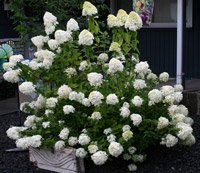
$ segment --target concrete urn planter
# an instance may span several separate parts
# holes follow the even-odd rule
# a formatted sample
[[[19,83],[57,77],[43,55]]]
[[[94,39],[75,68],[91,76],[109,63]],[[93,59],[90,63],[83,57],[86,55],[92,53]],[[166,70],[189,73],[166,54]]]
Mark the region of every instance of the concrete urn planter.
[[[83,159],[80,159],[75,156],[75,149],[65,149],[61,151],[52,152],[48,150],[42,149],[29,148],[30,161],[32,162],[39,168],[46,170],[62,173],[84,173],[85,171]]]

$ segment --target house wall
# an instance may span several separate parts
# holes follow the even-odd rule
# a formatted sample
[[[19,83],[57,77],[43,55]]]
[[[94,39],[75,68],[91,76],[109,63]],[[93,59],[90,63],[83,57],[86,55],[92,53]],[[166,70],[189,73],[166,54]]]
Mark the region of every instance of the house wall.
[[[176,76],[176,28],[144,28],[139,31],[139,35],[138,37],[140,42],[139,47],[141,54],[140,56],[142,60],[148,61],[154,73],[159,73],[163,71],[168,71],[171,76],[174,77]],[[199,18],[200,14],[200,10],[198,9],[200,5],[200,1],[193,0],[193,28],[187,28],[185,34],[184,57],[183,71],[187,78],[200,78],[200,20]],[[132,10],[132,1],[117,0],[117,8],[119,9],[121,8],[129,12]]]
[[[17,33],[15,32],[13,28],[14,28],[14,25],[13,25],[11,20],[9,18],[9,13],[11,12],[4,11],[4,6],[2,1],[0,1],[0,39],[7,38],[14,38],[18,37]]]

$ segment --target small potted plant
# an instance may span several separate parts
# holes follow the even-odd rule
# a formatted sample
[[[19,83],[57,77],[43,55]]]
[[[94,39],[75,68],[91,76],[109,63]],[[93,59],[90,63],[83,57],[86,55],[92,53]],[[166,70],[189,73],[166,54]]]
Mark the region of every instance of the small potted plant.
[[[9,58],[12,54],[13,56],[13,51],[11,46],[7,44],[4,44],[0,45],[0,70],[3,70],[3,63],[8,61]]]

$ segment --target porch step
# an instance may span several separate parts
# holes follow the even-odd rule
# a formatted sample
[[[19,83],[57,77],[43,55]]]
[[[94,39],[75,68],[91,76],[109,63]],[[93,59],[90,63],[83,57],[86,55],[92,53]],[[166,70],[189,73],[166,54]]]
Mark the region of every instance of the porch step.
[[[188,108],[190,115],[200,115],[200,90],[187,90],[183,92],[183,99],[182,104],[183,104]]]

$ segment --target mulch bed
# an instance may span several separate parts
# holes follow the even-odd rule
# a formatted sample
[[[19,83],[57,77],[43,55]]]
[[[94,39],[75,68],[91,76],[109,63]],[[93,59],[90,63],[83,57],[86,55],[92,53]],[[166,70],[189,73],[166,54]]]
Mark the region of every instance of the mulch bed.
[[[142,164],[138,166],[137,173],[200,173],[200,117],[197,115],[193,116],[195,121],[194,128],[194,134],[196,137],[196,144],[191,147],[179,146],[172,148],[166,148],[161,146],[154,148],[147,152],[147,157],[146,161]],[[29,156],[28,152],[5,152],[6,148],[7,149],[15,148],[15,145],[13,141],[7,138],[5,133],[7,129],[8,129],[10,125],[19,125],[19,116],[15,113],[16,114],[11,114],[0,116],[0,135],[1,133],[0,140],[0,173],[50,173],[50,171],[41,170],[32,165],[29,161]],[[102,166],[94,166],[88,159],[85,163],[86,173],[128,173],[126,165],[123,161],[119,160],[115,160]],[[22,118],[24,120],[24,114]]]

